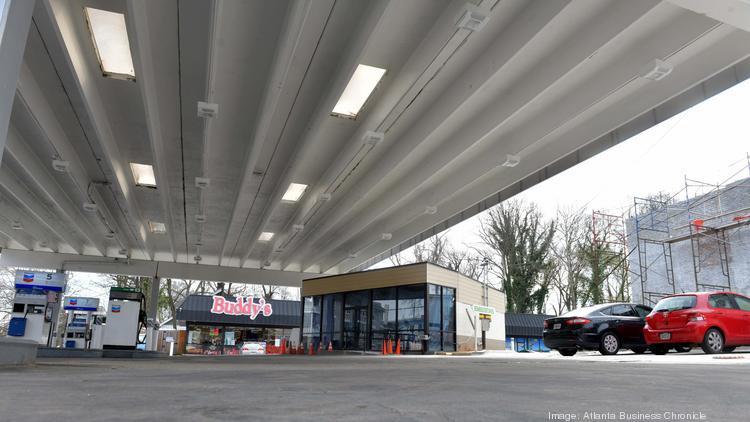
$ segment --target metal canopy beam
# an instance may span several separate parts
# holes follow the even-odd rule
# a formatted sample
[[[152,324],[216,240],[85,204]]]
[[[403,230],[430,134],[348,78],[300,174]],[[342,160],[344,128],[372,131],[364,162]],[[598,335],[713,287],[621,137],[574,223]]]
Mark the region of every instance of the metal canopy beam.
[[[10,0],[0,11],[0,158],[2,158],[6,136],[14,100],[16,86],[22,61],[35,1],[31,0]]]
[[[235,283],[273,285],[293,287],[301,287],[303,279],[312,278],[321,275],[307,273],[218,266],[193,264],[160,262],[131,259],[101,257],[71,254],[25,251],[4,249],[0,255],[0,266],[11,267],[58,269],[69,271],[90,272],[136,276],[200,280]]]

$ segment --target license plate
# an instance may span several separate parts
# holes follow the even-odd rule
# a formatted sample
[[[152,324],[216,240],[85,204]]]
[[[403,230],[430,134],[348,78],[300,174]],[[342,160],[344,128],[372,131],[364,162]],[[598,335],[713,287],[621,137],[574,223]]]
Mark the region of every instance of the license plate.
[[[662,340],[670,340],[671,338],[671,333],[661,333],[659,337],[661,341]]]
[[[553,329],[557,330],[561,328],[561,323],[557,323],[553,325]]]

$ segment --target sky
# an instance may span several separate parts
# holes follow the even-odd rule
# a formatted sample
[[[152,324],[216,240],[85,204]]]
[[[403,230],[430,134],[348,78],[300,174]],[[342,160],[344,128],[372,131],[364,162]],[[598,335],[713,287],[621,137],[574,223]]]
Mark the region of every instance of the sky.
[[[615,215],[627,215],[633,203],[633,196],[643,197],[660,192],[667,192],[684,200],[685,177],[711,184],[723,183],[732,175],[737,174],[732,180],[750,176],[747,154],[750,150],[750,82],[745,81],[561,173],[518,194],[515,198],[536,204],[545,217],[553,219],[559,207],[600,211]],[[485,211],[443,232],[454,247],[460,249],[478,245],[482,242],[477,235]],[[372,266],[376,268],[392,266],[388,259]],[[698,189],[691,188],[691,197]],[[411,250],[402,251],[410,257]]]

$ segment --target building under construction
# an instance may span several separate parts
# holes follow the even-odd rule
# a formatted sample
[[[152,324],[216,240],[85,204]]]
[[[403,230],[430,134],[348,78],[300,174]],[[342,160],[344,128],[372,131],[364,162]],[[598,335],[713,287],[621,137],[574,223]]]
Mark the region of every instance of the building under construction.
[[[628,260],[632,298],[634,302],[653,305],[663,296],[676,293],[695,291],[730,290],[750,295],[750,176],[750,161],[746,166],[736,172],[723,184],[710,184],[685,178],[685,187],[674,195],[655,198],[635,198],[631,216],[627,221]]]

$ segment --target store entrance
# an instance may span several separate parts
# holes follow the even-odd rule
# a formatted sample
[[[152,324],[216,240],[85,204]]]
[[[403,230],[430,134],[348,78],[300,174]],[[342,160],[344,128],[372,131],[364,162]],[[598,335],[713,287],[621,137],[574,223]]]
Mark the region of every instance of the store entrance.
[[[344,310],[344,349],[351,350],[368,350],[368,329],[369,315],[370,291],[364,291],[346,294]]]

